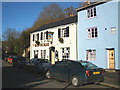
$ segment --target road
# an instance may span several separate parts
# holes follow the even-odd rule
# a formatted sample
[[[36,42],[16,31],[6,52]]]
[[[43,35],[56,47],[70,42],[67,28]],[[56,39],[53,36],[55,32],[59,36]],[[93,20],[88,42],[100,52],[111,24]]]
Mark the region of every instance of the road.
[[[60,88],[64,89],[69,88],[111,88],[111,87],[100,85],[91,84],[82,86],[80,87],[74,87],[71,85],[69,85],[69,83],[56,80],[52,79],[49,80],[44,77],[44,76],[40,74],[36,74],[30,71],[23,69],[25,68],[21,68],[11,67],[13,66],[3,61],[2,64],[2,88]]]

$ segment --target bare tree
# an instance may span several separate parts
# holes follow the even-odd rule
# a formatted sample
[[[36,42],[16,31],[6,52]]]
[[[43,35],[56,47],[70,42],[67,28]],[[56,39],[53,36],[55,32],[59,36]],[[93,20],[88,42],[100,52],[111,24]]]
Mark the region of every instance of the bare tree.
[[[39,26],[39,27],[43,25],[44,24],[49,23],[47,22],[51,22],[57,19],[60,19],[65,17],[64,12],[62,8],[63,7],[61,7],[57,4],[51,4],[48,6],[44,7],[43,13],[42,11],[40,14],[40,15],[34,25],[34,27]]]
[[[4,45],[2,45],[5,51],[7,51],[9,53],[14,54],[18,52],[15,52],[15,47],[18,47],[19,44],[18,43],[16,40],[19,39],[20,33],[16,31],[18,30],[14,29],[8,28],[3,34],[3,39],[5,43],[2,44]]]
[[[76,12],[74,7],[73,6],[69,6],[71,7],[64,9],[65,15],[67,17],[72,16],[77,14],[77,12]]]

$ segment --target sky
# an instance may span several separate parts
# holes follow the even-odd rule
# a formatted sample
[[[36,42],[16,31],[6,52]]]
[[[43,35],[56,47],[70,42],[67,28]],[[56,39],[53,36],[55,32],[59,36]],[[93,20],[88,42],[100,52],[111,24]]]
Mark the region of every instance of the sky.
[[[8,28],[14,28],[18,31],[21,32],[26,29],[32,27],[32,26],[37,19],[44,7],[49,5],[50,4],[55,3],[61,6],[63,9],[68,7],[73,6],[74,8],[78,8],[80,3],[81,2],[2,2],[2,33]]]

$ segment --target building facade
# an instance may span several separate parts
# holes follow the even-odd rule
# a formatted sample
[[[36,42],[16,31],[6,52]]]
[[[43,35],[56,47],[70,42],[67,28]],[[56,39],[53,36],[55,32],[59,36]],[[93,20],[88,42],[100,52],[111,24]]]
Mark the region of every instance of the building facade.
[[[77,49],[76,51],[77,47],[76,44],[77,42],[76,41],[77,36],[76,38],[77,30],[77,16],[72,16],[67,18],[66,18],[58,21],[46,24],[42,26],[37,30],[33,32],[30,33],[30,58],[44,58],[50,60],[52,64],[53,64],[58,61],[61,61],[63,59],[67,59],[76,60],[77,56],[77,51],[76,53]]]
[[[99,66],[100,67],[107,69],[120,69],[119,63],[120,63],[118,56],[119,55],[118,48],[118,33],[120,34],[119,28],[120,24],[118,22],[118,16],[119,12],[118,8],[120,5],[120,3],[112,1],[107,1],[105,2],[98,2],[82,7],[77,9],[78,15],[78,33],[77,37],[78,47],[78,59],[83,60],[89,61]]]

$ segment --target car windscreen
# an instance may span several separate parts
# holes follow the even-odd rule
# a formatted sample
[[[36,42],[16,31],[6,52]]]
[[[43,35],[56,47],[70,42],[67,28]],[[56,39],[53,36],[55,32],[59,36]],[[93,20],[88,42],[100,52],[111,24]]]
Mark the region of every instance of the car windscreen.
[[[95,64],[88,62],[81,62],[81,65],[87,68],[96,68],[97,66]]]

